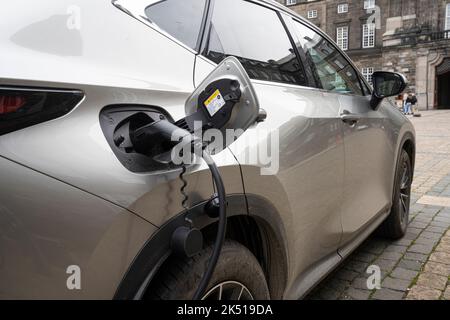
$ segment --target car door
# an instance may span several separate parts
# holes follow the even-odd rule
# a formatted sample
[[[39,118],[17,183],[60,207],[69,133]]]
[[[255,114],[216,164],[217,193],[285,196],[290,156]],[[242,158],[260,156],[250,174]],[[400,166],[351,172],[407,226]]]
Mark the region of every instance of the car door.
[[[388,132],[385,128],[385,116],[381,112],[373,110],[370,106],[370,93],[360,75],[345,56],[335,45],[324,36],[316,32],[297,21],[293,21],[300,43],[309,61],[317,82],[317,86],[323,89],[323,93],[326,102],[338,107],[344,136],[345,154],[345,166],[344,193],[341,201],[343,234],[342,243],[347,242],[363,230],[376,217],[377,213],[385,212],[390,207],[391,197],[392,166],[394,150],[387,136]]]
[[[393,165],[395,162],[396,146],[390,142],[396,140],[389,136],[393,133],[389,120],[382,109],[388,107],[385,102],[381,104],[380,109],[374,111],[370,105],[370,95],[363,96],[355,95],[351,96],[338,97],[341,108],[341,112],[343,119],[344,139],[346,160],[344,195],[342,204],[343,224],[344,235],[342,240],[343,244],[351,240],[369,227],[378,216],[388,212],[392,204],[393,176],[396,169]]]
[[[250,214],[258,214],[253,198],[254,195],[270,200],[280,215],[275,227],[284,229],[289,248],[290,266],[286,297],[299,297],[299,282],[305,278],[298,276],[327,255],[335,255],[342,233],[339,203],[342,197],[344,166],[344,150],[338,106],[326,102],[321,91],[310,87],[312,79],[311,72],[300,60],[293,40],[289,36],[278,12],[256,1],[230,0],[216,0],[202,53],[197,59],[195,80],[198,84],[212,68],[226,56],[233,55],[239,59],[251,77],[261,106],[267,113],[267,118],[245,132],[230,148],[241,165],[245,190],[248,197]]]

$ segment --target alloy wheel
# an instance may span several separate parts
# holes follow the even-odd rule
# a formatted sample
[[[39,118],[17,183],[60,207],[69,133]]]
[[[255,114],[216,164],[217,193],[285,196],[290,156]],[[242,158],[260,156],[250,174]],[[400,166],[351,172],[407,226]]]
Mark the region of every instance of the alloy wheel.
[[[409,166],[408,161],[404,160],[402,166],[402,173],[400,182],[399,199],[399,203],[401,215],[400,215],[402,226],[406,226],[408,222],[410,202],[411,190],[411,174]]]
[[[203,300],[241,300],[245,301],[246,300],[254,300],[252,295],[246,286],[239,282],[235,281],[226,281],[220,283],[216,285],[207,292],[202,299]]]

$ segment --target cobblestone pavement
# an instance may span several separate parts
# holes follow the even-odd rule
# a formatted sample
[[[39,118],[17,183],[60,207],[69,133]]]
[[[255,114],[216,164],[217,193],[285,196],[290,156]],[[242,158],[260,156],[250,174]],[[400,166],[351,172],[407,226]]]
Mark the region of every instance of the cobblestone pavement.
[[[448,111],[434,111],[422,112],[422,118],[411,118],[417,133],[417,144],[416,165],[410,216],[410,222],[407,233],[403,239],[394,242],[379,238],[373,235],[364,243],[334,272],[326,279],[309,295],[308,299],[354,299],[358,300],[375,299],[381,300],[418,299],[441,299],[450,300],[450,110]],[[366,273],[370,265],[378,265],[381,270],[381,289],[368,290],[367,281],[374,273]]]

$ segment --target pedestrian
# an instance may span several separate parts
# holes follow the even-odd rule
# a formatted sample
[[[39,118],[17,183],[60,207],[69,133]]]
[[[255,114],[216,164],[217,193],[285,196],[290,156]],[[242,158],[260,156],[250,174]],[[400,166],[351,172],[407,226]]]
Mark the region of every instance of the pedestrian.
[[[414,105],[417,103],[417,99],[413,93],[408,93],[408,96],[405,102],[404,113],[404,114],[408,115],[412,115],[413,114],[412,107]]]

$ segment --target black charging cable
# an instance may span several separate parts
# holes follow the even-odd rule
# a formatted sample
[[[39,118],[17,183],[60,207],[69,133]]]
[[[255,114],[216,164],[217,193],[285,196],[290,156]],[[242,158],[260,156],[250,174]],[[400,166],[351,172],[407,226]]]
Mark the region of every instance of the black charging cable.
[[[190,144],[193,151],[198,150],[202,150],[202,158],[207,164],[212,175],[219,201],[219,217],[217,234],[213,249],[213,252],[209,261],[205,272],[192,299],[199,300],[203,297],[214,272],[216,266],[222,249],[225,237],[227,220],[226,211],[226,193],[222,178],[215,162],[199,138],[189,132],[166,120],[162,120],[157,122],[151,123],[137,129],[130,133],[131,139],[136,150],[140,150],[144,152],[153,144],[157,141],[167,142],[174,141],[183,145]],[[186,211],[188,210],[187,203],[188,196],[185,191],[188,182],[183,177],[186,172],[186,164],[183,163],[180,178],[183,182],[183,186],[180,190],[184,197],[182,204]],[[153,158],[157,161],[168,164],[172,162],[172,152],[168,151]]]
[[[222,178],[216,164],[207,150],[203,150],[202,155],[203,160],[206,162],[211,172],[217,191],[219,202],[219,217],[218,228],[216,238],[214,245],[213,252],[207,266],[207,268],[201,280],[193,297],[193,300],[200,300],[204,295],[208,285],[211,279],[219,258],[225,238],[227,222],[226,209],[226,193]]]

